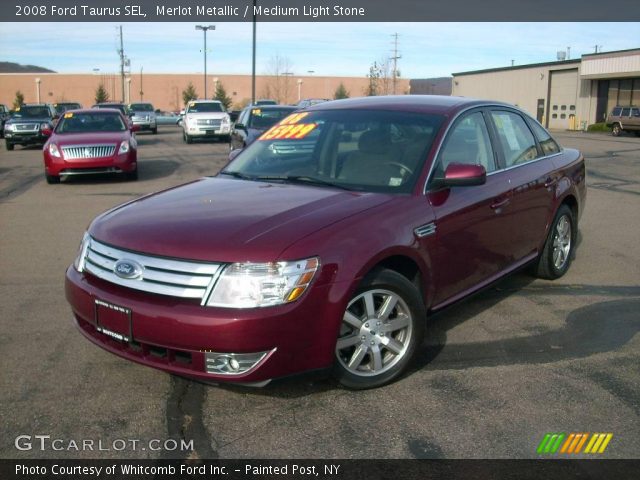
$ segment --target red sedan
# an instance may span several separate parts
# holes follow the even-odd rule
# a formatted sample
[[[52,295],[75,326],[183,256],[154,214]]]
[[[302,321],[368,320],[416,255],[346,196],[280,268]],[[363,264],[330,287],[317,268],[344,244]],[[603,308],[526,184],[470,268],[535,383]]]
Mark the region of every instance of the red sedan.
[[[124,358],[180,375],[208,381],[263,384],[273,378],[311,370],[328,369],[348,388],[371,388],[397,379],[420,348],[431,314],[526,265],[540,278],[560,278],[571,264],[586,196],[584,158],[577,150],[563,149],[535,119],[511,105],[452,97],[404,96],[361,98],[322,103],[287,117],[246,148],[219,174],[124,204],[94,219],[83,239],[77,258],[66,274],[66,295],[81,333],[97,345]]]
[[[62,176],[113,173],[123,174],[130,179],[137,180],[137,143],[133,133],[135,129],[116,109],[90,109],[84,110],[67,111],[60,119],[52,135],[43,148],[46,181],[51,184],[59,183]]]

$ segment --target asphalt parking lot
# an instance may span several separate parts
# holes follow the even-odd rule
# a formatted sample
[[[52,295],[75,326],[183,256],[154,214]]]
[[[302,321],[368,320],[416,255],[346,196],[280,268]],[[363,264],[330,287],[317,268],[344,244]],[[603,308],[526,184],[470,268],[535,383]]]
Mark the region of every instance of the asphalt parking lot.
[[[427,341],[413,369],[396,383],[376,390],[352,393],[328,379],[307,377],[275,382],[262,389],[205,386],[122,360],[90,344],[76,331],[64,296],[63,275],[90,220],[102,211],[143,194],[217,172],[226,161],[227,144],[216,143],[183,144],[177,127],[161,127],[158,135],[138,134],[140,181],[134,182],[108,177],[64,181],[59,185],[45,184],[40,148],[0,149],[0,342],[2,370],[0,385],[0,458],[379,458],[536,458],[536,448],[546,432],[611,432],[614,436],[602,458],[640,458],[640,221],[640,137],[558,132],[555,137],[566,147],[581,148],[587,159],[589,189],[576,259],[567,275],[554,282],[535,280],[522,272],[430,319]],[[63,450],[43,449],[34,440],[32,449],[18,451],[13,442],[20,435],[50,435]],[[145,447],[151,439],[193,440],[194,451],[156,450]],[[68,442],[87,440],[102,441],[104,450],[75,451]],[[111,449],[115,439],[139,439],[138,448]]]

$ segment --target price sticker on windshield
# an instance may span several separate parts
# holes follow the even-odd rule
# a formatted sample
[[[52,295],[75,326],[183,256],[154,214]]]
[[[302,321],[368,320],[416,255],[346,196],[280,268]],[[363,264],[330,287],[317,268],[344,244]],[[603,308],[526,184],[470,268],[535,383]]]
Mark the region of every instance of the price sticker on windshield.
[[[289,139],[301,139],[305,137],[318,126],[316,123],[298,123],[310,113],[308,112],[299,113],[290,115],[264,133],[258,140]]]
[[[73,117],[73,113],[65,113],[64,116],[65,119],[71,118]]]

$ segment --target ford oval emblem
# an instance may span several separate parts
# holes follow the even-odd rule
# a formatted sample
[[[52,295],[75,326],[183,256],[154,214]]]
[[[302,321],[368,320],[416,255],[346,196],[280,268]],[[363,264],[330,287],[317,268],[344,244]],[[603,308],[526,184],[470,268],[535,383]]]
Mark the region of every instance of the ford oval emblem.
[[[115,263],[114,269],[114,273],[118,276],[125,279],[136,279],[141,277],[143,271],[143,267],[138,263],[132,260],[123,259]]]

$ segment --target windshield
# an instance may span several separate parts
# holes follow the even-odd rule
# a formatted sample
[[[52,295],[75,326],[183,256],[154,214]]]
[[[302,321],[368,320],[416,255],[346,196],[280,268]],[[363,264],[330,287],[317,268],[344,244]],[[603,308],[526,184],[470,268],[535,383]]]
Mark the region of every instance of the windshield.
[[[126,130],[127,128],[120,115],[113,113],[91,112],[85,113],[66,113],[60,120],[56,128],[56,133],[60,134],[71,133],[108,132],[121,132]]]
[[[134,103],[129,106],[130,110],[137,112],[153,112],[154,110],[152,104],[146,103]]]
[[[212,112],[223,112],[222,103],[204,103],[191,102],[188,106],[187,113]]]
[[[304,182],[363,191],[395,193],[410,193],[421,171],[428,150],[443,120],[441,115],[369,110],[329,110],[294,113],[267,131],[232,161],[222,174],[253,180]]]
[[[295,108],[286,108],[276,109],[271,108],[267,109],[255,108],[251,110],[248,127],[256,129],[266,129],[270,127],[295,111]]]
[[[12,116],[16,118],[43,118],[50,117],[51,114],[49,108],[45,106],[23,106],[19,108],[21,109],[15,111]]]

